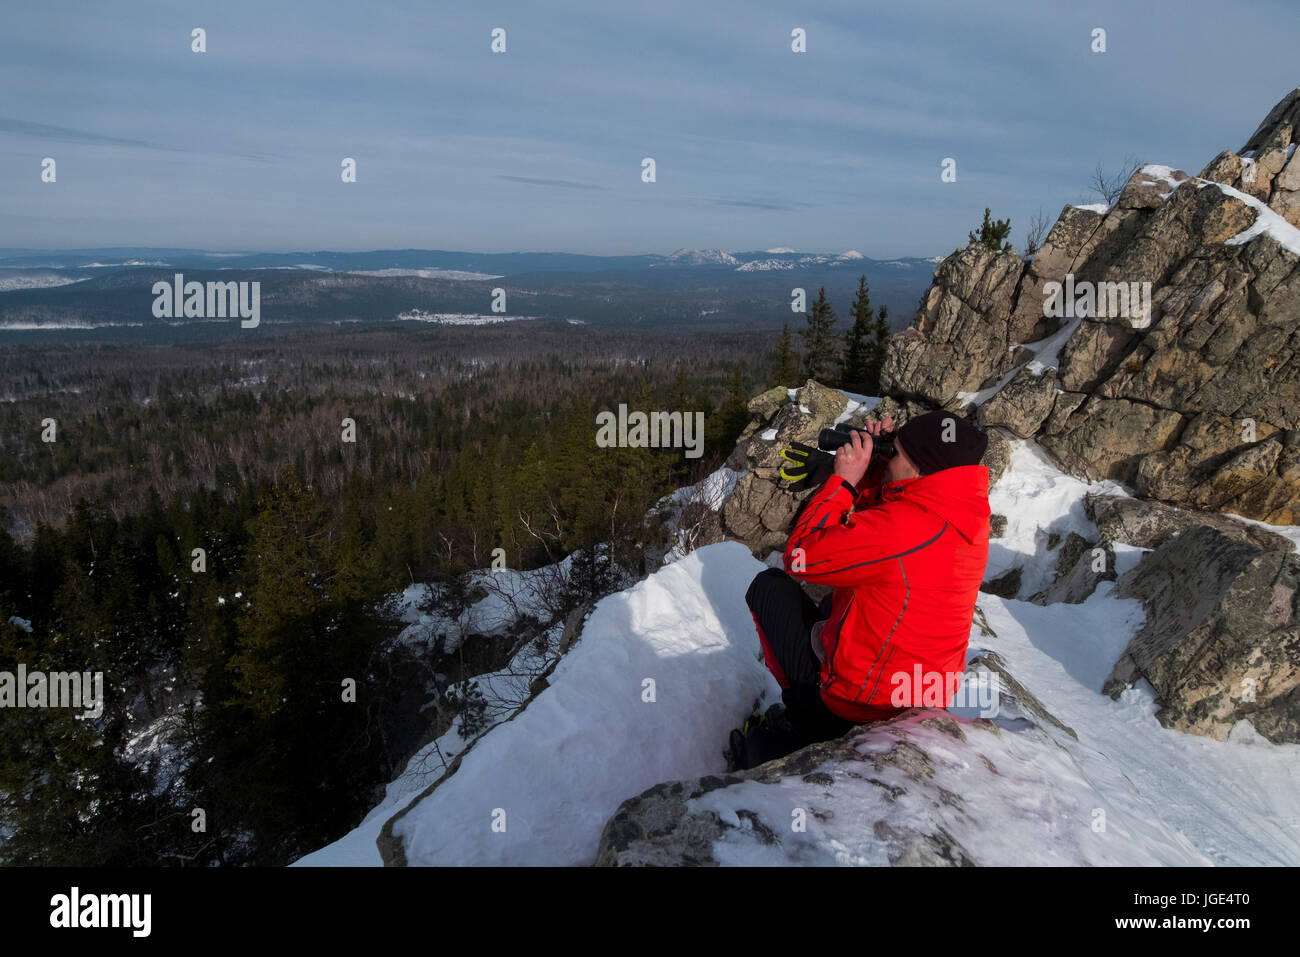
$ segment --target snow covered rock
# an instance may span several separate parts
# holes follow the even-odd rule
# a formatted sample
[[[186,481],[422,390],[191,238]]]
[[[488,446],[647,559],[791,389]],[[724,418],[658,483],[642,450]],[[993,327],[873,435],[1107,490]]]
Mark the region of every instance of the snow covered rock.
[[[1109,543],[1099,544],[1071,530],[1060,547],[1057,560],[1057,574],[1051,586],[1033,595],[1029,600],[1039,604],[1050,604],[1059,602],[1077,604],[1087,599],[1101,581],[1112,581],[1116,578],[1114,551]]]
[[[722,509],[721,532],[730,538],[745,542],[756,555],[784,547],[799,508],[815,489],[805,487],[794,491],[779,475],[782,465],[781,450],[794,441],[815,447],[819,431],[853,415],[855,421],[863,419],[870,404],[853,400],[844,393],[809,379],[798,390],[770,390],[757,396],[748,406],[754,418],[742,433],[728,463],[729,467],[744,472]]]
[[[1164,726],[1225,740],[1238,720],[1248,720],[1263,737],[1275,742],[1300,742],[1300,557],[1292,551],[1261,548],[1204,525],[1194,525],[1169,539],[1117,582],[1116,595],[1143,599],[1147,619],[1115,666],[1102,691],[1116,697],[1138,678],[1145,678],[1155,690],[1162,709],[1156,715]]]
[[[1225,742],[1181,734],[1156,722],[1149,687],[1126,689],[1113,701],[1098,692],[1108,667],[1143,620],[1139,602],[1115,596],[1113,583],[1103,582],[1083,604],[1046,607],[982,596],[973,625],[967,671],[985,668],[1000,675],[999,713],[988,720],[962,710],[913,709],[890,721],[853,729],[840,739],[814,745],[753,770],[664,780],[622,803],[602,829],[595,860],[598,865],[1195,865],[1300,861],[1297,746],[1271,744],[1242,721]]]
[[[1023,864],[1030,855],[1040,863],[1116,863],[1125,858],[1118,835],[1097,842],[1088,825],[1094,809],[1101,801],[1066,751],[1045,731],[1030,724],[1012,732],[985,718],[965,719],[932,709],[913,709],[884,723],[853,730],[840,739],[814,745],[752,770],[660,784],[624,803],[604,827],[596,860],[597,865],[679,865],[746,864],[956,866]]]

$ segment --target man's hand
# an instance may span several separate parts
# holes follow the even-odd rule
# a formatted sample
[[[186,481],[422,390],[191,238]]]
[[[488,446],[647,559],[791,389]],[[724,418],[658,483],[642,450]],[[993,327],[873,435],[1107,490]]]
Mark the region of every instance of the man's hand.
[[[873,420],[867,423],[864,427],[866,431],[870,432],[873,436],[894,431],[894,421],[891,416],[881,420]]]
[[[856,490],[866,472],[870,461],[873,442],[871,436],[855,429],[850,432],[850,442],[837,449],[833,473],[850,483]]]
[[[864,429],[867,435],[857,430],[850,432],[850,442],[839,449],[835,456],[834,473],[861,491],[861,482],[868,469],[874,444],[872,436],[893,431],[893,420],[891,416],[881,420],[874,420],[865,424]]]

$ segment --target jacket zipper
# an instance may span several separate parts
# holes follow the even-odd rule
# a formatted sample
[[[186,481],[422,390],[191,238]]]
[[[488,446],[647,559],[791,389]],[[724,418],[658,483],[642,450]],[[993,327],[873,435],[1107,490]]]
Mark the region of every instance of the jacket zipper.
[[[835,655],[838,650],[844,624],[856,598],[856,594],[851,594],[849,602],[841,618],[839,626],[836,630],[836,640],[828,661],[828,676],[821,684],[821,689],[827,689],[833,682],[835,677],[834,666]]]
[[[894,649],[891,645],[893,636],[902,620],[910,599],[910,585],[908,581],[902,557],[898,558],[904,585],[904,596],[902,606],[894,623],[881,648],[882,654],[887,647],[888,653],[882,663],[879,654],[876,661],[872,664],[863,683],[854,699],[854,704],[860,700],[873,671],[875,671],[876,663],[880,663],[880,671],[876,677],[876,681],[868,697],[868,704],[873,695],[885,670],[888,661],[892,656]]]

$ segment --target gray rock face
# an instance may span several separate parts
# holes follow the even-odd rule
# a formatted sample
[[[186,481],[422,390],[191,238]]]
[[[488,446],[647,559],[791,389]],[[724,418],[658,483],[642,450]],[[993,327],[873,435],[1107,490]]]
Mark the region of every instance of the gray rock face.
[[[1020,567],[1015,567],[1001,575],[983,582],[980,586],[979,591],[1010,599],[1016,598],[1021,587],[1023,571]]]
[[[940,263],[916,324],[892,337],[882,373],[882,388],[889,394],[906,396],[937,405],[947,405],[959,391],[973,391],[1012,367],[1010,347],[1020,340],[1012,333],[1011,312],[1014,294],[1025,263],[1015,253],[995,253],[981,245],[970,245]]]
[[[1064,470],[1091,480],[1116,479],[1134,485],[1143,458],[1149,453],[1173,449],[1184,424],[1180,413],[1125,399],[1107,400],[1092,395],[1062,424],[1060,433],[1040,436],[1040,444]]]
[[[1144,496],[1191,508],[1226,511],[1278,524],[1300,524],[1300,256],[1262,228],[1242,239],[1261,217],[1252,196],[1295,225],[1300,223],[1300,93],[1297,89],[1276,106],[1239,154],[1224,152],[1197,177],[1159,167],[1144,167],[1133,175],[1112,209],[1103,212],[1067,206],[1032,262],[971,245],[940,264],[915,325],[892,338],[885,367],[889,390],[957,408],[982,388],[995,393],[980,400],[977,419],[1021,437],[1034,437],[1060,467],[1083,478],[1123,480]],[[1049,307],[1049,282],[1076,291],[1077,316]],[[1055,370],[1036,375],[1022,365],[1041,350],[1055,355]]]
[[[798,509],[814,490],[807,488],[794,493],[779,475],[783,462],[780,452],[792,441],[815,447],[819,431],[832,425],[847,410],[848,400],[843,394],[809,379],[790,400],[785,389],[775,388],[752,399],[747,407],[753,416],[728,461],[730,467],[744,472],[721,510],[721,531],[723,535],[745,542],[757,556],[784,547]],[[771,439],[762,436],[774,433]]]
[[[1143,548],[1156,548],[1177,534],[1195,525],[1207,525],[1232,540],[1246,542],[1260,549],[1290,551],[1293,547],[1289,539],[1256,525],[1247,523],[1228,516],[1184,509],[1162,503],[1122,496],[1087,493],[1084,502],[1085,512],[1098,529],[1103,543],[1119,542]]]
[[[1114,550],[1107,544],[1103,545],[1089,540],[1074,532],[1070,532],[1058,552],[1056,573],[1053,583],[1047,588],[1031,597],[1030,601],[1040,604],[1065,603],[1076,604],[1085,601],[1095,590],[1099,582],[1116,580]]]
[[[978,408],[977,420],[982,426],[1002,426],[1019,438],[1028,438],[1034,435],[1053,410],[1057,392],[1056,370],[1048,369],[1037,375],[1027,367],[1022,367],[1000,391]]]
[[[1093,593],[1100,582],[1116,580],[1114,543],[1118,542],[1142,548],[1155,549],[1188,528],[1202,526],[1215,529],[1230,540],[1247,543],[1261,550],[1291,552],[1294,546],[1290,540],[1264,528],[1226,515],[1185,509],[1153,501],[1117,495],[1087,493],[1084,500],[1085,512],[1099,531],[1099,541],[1092,541],[1074,532],[1068,534],[1057,555],[1056,572],[1052,584],[1028,598],[1036,604],[1081,603]],[[1019,590],[1019,568],[1012,584],[1009,575],[981,586],[982,591],[1015,598]]]
[[[1263,736],[1276,743],[1300,741],[1300,604],[1296,597],[1300,584],[1300,557],[1290,550],[1268,549],[1199,523],[1172,536],[1117,582],[1116,595],[1142,599],[1148,618],[1116,664],[1102,691],[1115,697],[1139,678],[1145,678],[1156,691],[1161,708],[1156,717],[1167,727],[1225,740],[1236,721],[1247,720]]]

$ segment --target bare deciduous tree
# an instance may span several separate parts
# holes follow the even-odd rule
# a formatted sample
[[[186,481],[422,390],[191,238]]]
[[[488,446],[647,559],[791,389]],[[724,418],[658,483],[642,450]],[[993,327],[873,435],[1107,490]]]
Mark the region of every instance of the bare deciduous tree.
[[[1051,225],[1040,206],[1037,214],[1030,219],[1026,235],[1025,246],[1025,255],[1030,256],[1035,254],[1040,248],[1050,229]]]
[[[1089,185],[1091,190],[1101,195],[1108,206],[1113,206],[1130,178],[1143,164],[1129,153],[1125,158],[1119,170],[1114,173],[1108,173],[1101,162],[1098,162]]]

